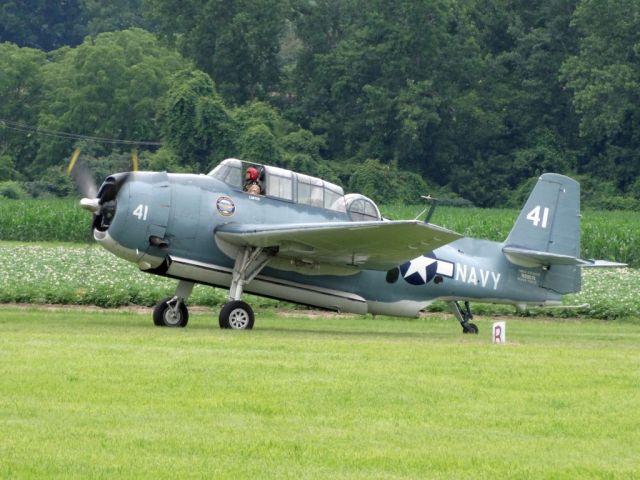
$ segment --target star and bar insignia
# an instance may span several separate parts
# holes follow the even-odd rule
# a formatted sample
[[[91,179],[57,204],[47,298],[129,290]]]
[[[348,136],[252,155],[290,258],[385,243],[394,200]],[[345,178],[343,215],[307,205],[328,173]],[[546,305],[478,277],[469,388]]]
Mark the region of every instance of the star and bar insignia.
[[[454,263],[438,259],[433,252],[431,252],[405,263],[400,266],[400,272],[405,281],[414,285],[422,285],[428,283],[437,275],[453,278],[454,274]]]

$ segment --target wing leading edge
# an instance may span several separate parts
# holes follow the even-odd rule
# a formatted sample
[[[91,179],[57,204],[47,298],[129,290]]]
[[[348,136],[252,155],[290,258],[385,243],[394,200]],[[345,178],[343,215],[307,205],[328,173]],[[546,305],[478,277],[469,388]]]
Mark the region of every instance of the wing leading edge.
[[[228,224],[218,227],[214,233],[217,238],[240,247],[277,247],[279,257],[340,266],[349,266],[377,270],[387,270],[404,262],[463,237],[462,235],[444,228],[418,221],[376,221],[374,222],[341,222],[331,223],[264,225]]]

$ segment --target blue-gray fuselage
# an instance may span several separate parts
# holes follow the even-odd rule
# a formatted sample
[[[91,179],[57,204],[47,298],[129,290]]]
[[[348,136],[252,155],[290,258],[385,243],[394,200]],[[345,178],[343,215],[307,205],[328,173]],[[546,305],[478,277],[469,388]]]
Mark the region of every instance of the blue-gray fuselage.
[[[107,231],[95,231],[95,237],[103,246],[117,255],[137,264],[143,271],[228,289],[234,264],[234,250],[216,239],[215,232],[219,226],[233,224],[281,224],[343,222],[351,220],[347,213],[244,192],[208,175],[170,174],[163,172],[137,172],[118,193],[116,213]],[[350,268],[332,270],[310,262],[271,262],[244,288],[247,292],[320,307],[346,311],[403,316],[414,316],[435,300],[472,300],[527,305],[538,305],[556,303],[561,300],[561,294],[540,286],[544,270],[514,265],[503,253],[504,243],[468,238],[461,238],[431,252],[418,251],[395,269],[384,271]]]

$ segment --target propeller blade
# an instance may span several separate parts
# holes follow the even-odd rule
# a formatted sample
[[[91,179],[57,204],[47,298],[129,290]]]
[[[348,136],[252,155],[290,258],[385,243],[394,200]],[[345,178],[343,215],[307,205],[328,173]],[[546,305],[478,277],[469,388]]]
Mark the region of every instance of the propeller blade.
[[[70,174],[74,167],[80,154],[80,149],[76,148],[73,153],[68,167],[67,170],[67,174]]]
[[[137,150],[134,150],[132,153],[131,163],[132,171],[137,172],[139,168],[139,161],[138,154]]]
[[[83,163],[76,165],[71,174],[81,195],[88,198],[95,198],[97,195],[97,186],[94,177],[88,168]]]
[[[86,165],[81,162],[77,163],[78,158],[80,154],[80,150],[76,149],[73,154],[67,170],[68,174],[72,177],[81,195],[88,198],[95,198],[97,195],[97,186],[94,177]]]

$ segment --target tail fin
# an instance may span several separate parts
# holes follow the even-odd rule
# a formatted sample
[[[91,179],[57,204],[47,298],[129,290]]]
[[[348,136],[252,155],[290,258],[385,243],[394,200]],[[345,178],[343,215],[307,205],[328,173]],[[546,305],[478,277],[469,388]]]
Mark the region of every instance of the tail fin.
[[[518,218],[505,242],[507,246],[556,256],[578,258],[580,254],[580,188],[578,182],[563,175],[547,173],[541,176],[520,213]]]
[[[580,187],[578,182],[563,175],[548,173],[540,177],[506,240],[502,251],[510,262],[518,266],[528,268],[541,268],[543,272],[538,282],[538,286],[563,294],[581,291],[581,267],[597,267],[614,268],[627,266],[626,264],[599,260],[580,260]]]
[[[546,271],[540,285],[563,294],[580,290],[580,271],[579,266],[588,263],[580,259],[580,190],[579,183],[568,177],[557,174],[547,173],[540,177],[506,240],[503,251],[511,263],[525,267],[541,267]]]

